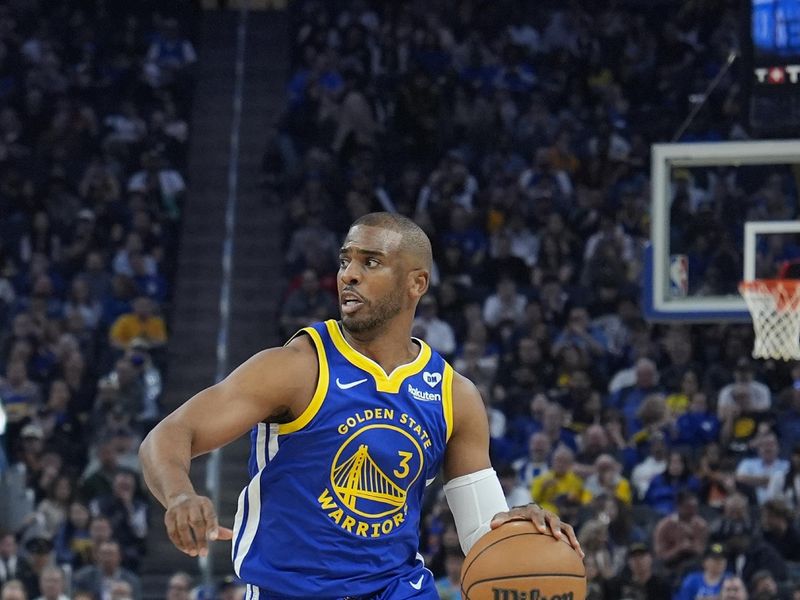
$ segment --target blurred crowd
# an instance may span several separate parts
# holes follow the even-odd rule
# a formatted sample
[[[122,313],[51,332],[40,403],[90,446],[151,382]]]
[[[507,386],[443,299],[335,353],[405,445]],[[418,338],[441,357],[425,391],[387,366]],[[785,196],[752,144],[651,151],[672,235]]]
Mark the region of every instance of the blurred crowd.
[[[146,549],[149,504],[141,486],[137,453],[139,442],[160,415],[160,398],[164,380],[167,325],[185,183],[184,178],[195,51],[191,42],[194,8],[187,1],[20,0],[0,3],[0,402],[0,597],[6,599],[47,598],[121,599],[141,597],[139,571]]]
[[[286,337],[308,322],[336,316],[336,250],[350,222],[369,211],[386,210],[413,217],[431,236],[436,261],[431,291],[420,303],[413,330],[475,383],[483,396],[490,425],[492,458],[511,506],[535,501],[574,525],[585,552],[591,599],[800,598],[798,512],[800,497],[800,364],[751,361],[752,325],[656,325],[643,320],[640,303],[643,247],[649,239],[649,144],[670,140],[700,94],[740,44],[739,3],[732,0],[599,0],[593,3],[450,0],[390,2],[308,0],[292,5],[293,63],[285,112],[273,123],[263,161],[264,183],[287,209],[285,271],[288,282],[280,323]],[[726,267],[726,250],[737,243],[725,226],[731,205],[750,218],[797,218],[797,188],[789,169],[777,168],[746,180],[725,169],[673,172],[676,249],[708,261],[707,269]],[[462,557],[454,525],[439,488],[433,485],[427,501],[420,548],[444,598],[458,598]],[[749,138],[737,64],[725,75],[683,137],[683,141]]]

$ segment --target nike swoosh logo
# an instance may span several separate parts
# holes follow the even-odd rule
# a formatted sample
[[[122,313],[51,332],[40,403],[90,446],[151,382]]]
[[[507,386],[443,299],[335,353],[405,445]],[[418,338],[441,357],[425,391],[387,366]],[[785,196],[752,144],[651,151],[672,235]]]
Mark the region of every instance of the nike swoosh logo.
[[[362,379],[346,383],[342,383],[337,377],[336,383],[339,388],[343,390],[349,389],[359,385],[367,381],[367,378]]]
[[[411,587],[417,590],[420,590],[424,579],[424,574],[422,574],[416,583],[410,581],[408,582]]]

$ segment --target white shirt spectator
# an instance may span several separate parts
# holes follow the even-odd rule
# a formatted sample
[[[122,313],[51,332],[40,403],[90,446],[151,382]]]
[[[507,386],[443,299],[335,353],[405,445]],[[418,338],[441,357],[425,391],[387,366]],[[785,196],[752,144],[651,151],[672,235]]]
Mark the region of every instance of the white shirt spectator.
[[[759,505],[763,504],[769,497],[769,486],[773,478],[788,472],[790,468],[790,463],[779,458],[779,447],[777,436],[770,431],[759,435],[754,439],[753,444],[757,449],[757,457],[742,459],[736,469],[735,477],[737,484],[748,488],[754,492]]]
[[[634,467],[631,477],[631,481],[636,491],[638,498],[644,498],[651,481],[658,475],[662,474],[666,469],[667,463],[666,459],[659,460],[649,455],[645,460]]]
[[[795,475],[791,484],[787,486],[786,478],[790,474],[787,472],[778,471],[771,476],[767,486],[766,499],[781,499],[794,511],[800,510],[800,475]]]
[[[413,329],[419,329],[424,340],[435,350],[441,354],[446,355],[450,355],[455,351],[456,345],[455,336],[451,327],[448,323],[435,316],[428,318],[421,316],[415,318],[413,325]]]
[[[771,393],[769,389],[765,384],[755,381],[743,384],[735,383],[729,384],[723,387],[720,391],[718,399],[718,414],[721,415],[732,406],[736,405],[736,401],[734,397],[734,393],[739,385],[746,386],[750,395],[749,411],[761,412],[769,410],[771,406]]]
[[[485,301],[483,307],[483,319],[487,326],[494,327],[503,321],[511,321],[515,323],[521,323],[525,316],[525,311],[527,304],[527,300],[524,295],[516,292],[516,286],[512,280],[508,279],[504,279],[499,282],[497,288],[497,292],[489,296]]]

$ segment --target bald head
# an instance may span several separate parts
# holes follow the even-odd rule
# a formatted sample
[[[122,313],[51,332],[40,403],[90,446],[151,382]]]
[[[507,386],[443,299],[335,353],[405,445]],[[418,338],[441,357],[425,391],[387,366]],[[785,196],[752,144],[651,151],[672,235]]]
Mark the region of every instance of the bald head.
[[[430,240],[423,230],[412,220],[399,214],[384,212],[374,212],[362,216],[352,224],[351,228],[359,226],[375,227],[395,232],[401,235],[399,250],[410,259],[412,269],[421,268],[430,272],[432,268],[432,250]]]

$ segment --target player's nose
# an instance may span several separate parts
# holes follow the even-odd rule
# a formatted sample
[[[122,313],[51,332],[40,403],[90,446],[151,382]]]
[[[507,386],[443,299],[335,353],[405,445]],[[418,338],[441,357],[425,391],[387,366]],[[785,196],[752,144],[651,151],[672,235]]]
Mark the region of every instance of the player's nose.
[[[340,278],[346,285],[353,284],[357,284],[360,280],[360,271],[358,267],[355,263],[355,261],[351,261],[344,269],[340,270]]]

